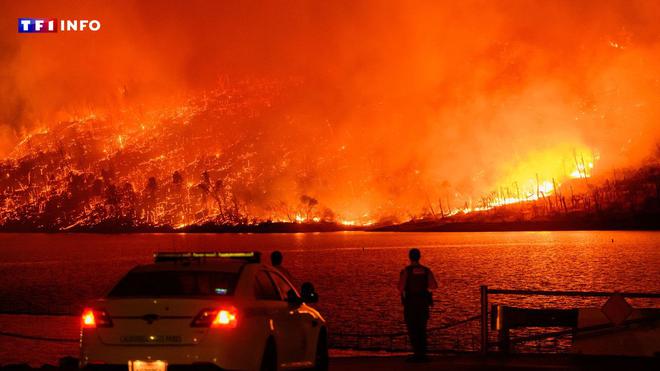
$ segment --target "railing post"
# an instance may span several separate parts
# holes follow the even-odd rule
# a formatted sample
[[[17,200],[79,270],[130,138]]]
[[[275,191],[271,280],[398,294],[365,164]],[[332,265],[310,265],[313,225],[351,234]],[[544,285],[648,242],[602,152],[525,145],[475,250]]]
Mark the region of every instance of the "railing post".
[[[494,305],[492,309],[493,316],[497,318],[497,322],[498,346],[499,351],[503,353],[510,353],[510,331],[508,327],[507,310],[507,306]]]
[[[482,355],[486,355],[488,350],[488,287],[485,285],[481,285],[480,288],[481,317],[480,321],[481,323],[481,338],[480,351]]]

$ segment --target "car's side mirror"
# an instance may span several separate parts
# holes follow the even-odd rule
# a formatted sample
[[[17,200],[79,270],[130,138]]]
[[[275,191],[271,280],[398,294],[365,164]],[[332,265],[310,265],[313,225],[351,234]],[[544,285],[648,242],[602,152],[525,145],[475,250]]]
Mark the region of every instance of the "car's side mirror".
[[[309,282],[306,282],[302,284],[301,291],[301,298],[303,302],[308,303],[314,303],[318,302],[318,295],[315,290],[313,285]]]

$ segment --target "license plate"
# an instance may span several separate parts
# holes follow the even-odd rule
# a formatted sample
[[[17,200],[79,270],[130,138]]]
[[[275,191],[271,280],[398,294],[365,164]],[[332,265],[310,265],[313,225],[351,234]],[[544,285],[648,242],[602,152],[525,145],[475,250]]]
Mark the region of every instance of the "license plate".
[[[167,362],[161,361],[144,361],[137,360],[133,361],[128,361],[129,371],[167,371]]]
[[[144,335],[125,335],[120,337],[120,342],[127,344],[180,344],[182,341],[182,337],[174,335],[158,335],[156,336],[152,335],[148,336]]]

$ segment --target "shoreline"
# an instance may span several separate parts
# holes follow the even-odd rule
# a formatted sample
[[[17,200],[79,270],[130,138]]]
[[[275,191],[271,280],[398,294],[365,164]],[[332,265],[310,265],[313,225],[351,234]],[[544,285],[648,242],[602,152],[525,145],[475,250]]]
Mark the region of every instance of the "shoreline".
[[[156,227],[152,226],[110,226],[106,225],[81,228],[73,228],[66,230],[42,228],[16,227],[0,227],[0,233],[37,233],[60,234],[74,233],[87,234],[234,234],[289,234],[302,233],[361,232],[534,232],[557,231],[660,231],[660,217],[638,221],[606,222],[589,220],[569,221],[554,220],[532,221],[478,222],[444,222],[423,220],[406,222],[399,224],[375,226],[345,226],[333,223],[265,223],[253,225],[238,225],[234,226],[220,225],[212,225],[192,226],[180,229],[167,226]]]
[[[550,231],[660,231],[660,221],[653,219],[649,219],[644,221],[624,222],[607,222],[588,220],[571,221],[557,220],[529,221],[494,222],[456,222],[452,223],[422,222],[412,222],[389,226],[380,227],[371,231],[384,232],[509,232]]]
[[[400,355],[371,355],[336,357],[329,357],[329,370],[357,371],[366,369],[423,371],[440,370],[534,370],[589,370],[593,369],[610,370],[632,369],[637,370],[655,370],[660,363],[657,357],[636,357],[609,355],[598,356],[592,355],[564,354],[535,354],[531,353],[513,354],[503,354],[491,353],[486,356],[474,354],[432,355],[427,363],[410,363],[405,361],[405,357]],[[33,367],[26,363],[0,365],[0,371],[58,370],[67,371],[78,370],[77,358],[71,357],[65,357],[59,361],[58,365],[45,364],[41,366]]]

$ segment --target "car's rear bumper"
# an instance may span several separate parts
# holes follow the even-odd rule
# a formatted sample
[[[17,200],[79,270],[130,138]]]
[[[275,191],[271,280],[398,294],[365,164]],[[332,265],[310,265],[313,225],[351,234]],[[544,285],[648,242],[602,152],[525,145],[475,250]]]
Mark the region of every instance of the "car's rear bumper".
[[[92,370],[98,369],[103,370],[128,370],[128,361],[141,361],[160,360],[168,363],[168,371],[182,369],[219,370],[258,370],[266,343],[265,335],[262,341],[257,337],[251,338],[240,332],[217,332],[206,336],[203,342],[195,345],[132,345],[106,344],[97,336],[94,330],[84,330],[80,357],[81,367]]]

